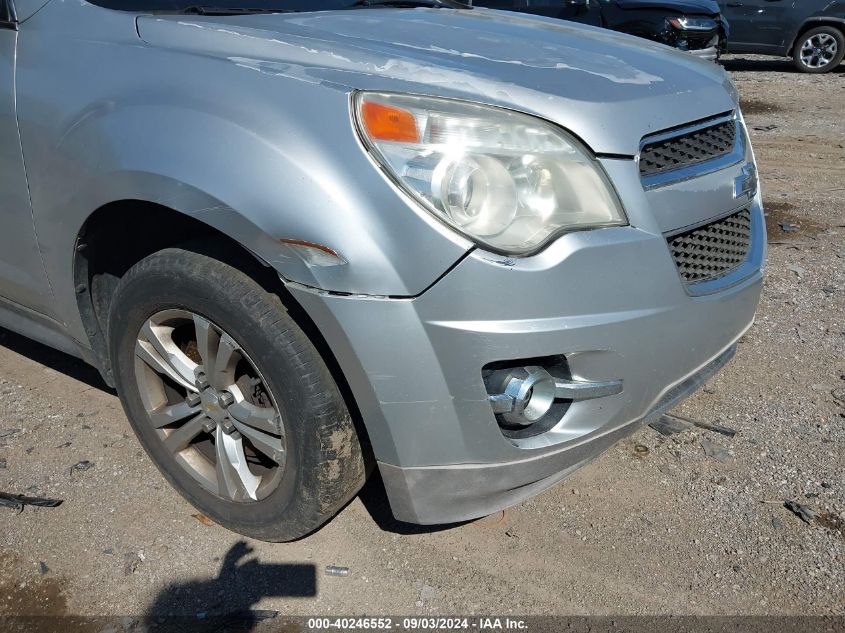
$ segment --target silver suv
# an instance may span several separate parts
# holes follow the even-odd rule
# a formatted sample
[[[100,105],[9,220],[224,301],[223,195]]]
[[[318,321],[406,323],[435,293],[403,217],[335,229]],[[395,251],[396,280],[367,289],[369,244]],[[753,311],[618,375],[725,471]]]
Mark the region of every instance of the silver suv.
[[[394,514],[399,520],[427,524],[468,520],[511,505],[556,483],[643,423],[680,401],[723,365],[753,320],[760,293],[766,239],[755,165],[734,87],[722,69],[666,47],[612,32],[535,17],[453,6],[446,0],[250,0],[242,6],[188,6],[177,0],[4,0],[0,28],[0,193],[0,324],[89,361],[116,390],[138,438],[166,478],[196,507],[224,526],[258,539],[291,540],[318,528],[357,493],[371,468],[378,468]]]

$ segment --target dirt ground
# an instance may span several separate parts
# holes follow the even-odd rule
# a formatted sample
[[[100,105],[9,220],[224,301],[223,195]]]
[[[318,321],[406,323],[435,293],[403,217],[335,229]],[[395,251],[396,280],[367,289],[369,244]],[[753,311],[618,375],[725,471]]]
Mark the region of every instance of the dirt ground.
[[[676,413],[738,429],[734,438],[695,429],[667,438],[646,427],[558,486],[498,516],[443,530],[394,523],[376,482],[318,533],[291,545],[244,542],[237,535],[194,518],[195,510],[165,483],[131,433],[117,399],[84,363],[0,330],[0,467],[0,490],[62,498],[62,506],[16,512],[0,507],[0,614],[60,614],[134,616],[179,612],[193,617],[255,608],[291,614],[440,614],[457,613],[536,614],[845,614],[845,68],[825,76],[798,75],[785,60],[730,58],[725,62],[740,90],[757,157],[769,215],[770,255],[764,295],[757,321],[729,366]],[[817,513],[808,524],[782,506],[785,500],[796,501]],[[325,565],[348,566],[347,577],[326,576]],[[71,468],[85,459],[93,464],[86,470]]]

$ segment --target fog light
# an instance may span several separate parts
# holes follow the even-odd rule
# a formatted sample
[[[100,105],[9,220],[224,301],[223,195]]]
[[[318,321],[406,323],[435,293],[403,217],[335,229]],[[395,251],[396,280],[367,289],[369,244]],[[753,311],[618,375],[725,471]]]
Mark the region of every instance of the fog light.
[[[562,355],[516,361],[498,361],[487,365],[481,370],[489,402],[502,432],[506,437],[520,439],[546,432],[562,421],[570,405],[574,402],[616,395],[623,391],[622,380],[589,381],[572,379],[566,358]]]
[[[556,396],[556,385],[555,380],[543,367],[529,366],[513,370],[504,381],[504,395],[511,399],[512,409],[502,414],[503,418],[510,424],[521,426],[529,426],[544,416],[551,408]]]

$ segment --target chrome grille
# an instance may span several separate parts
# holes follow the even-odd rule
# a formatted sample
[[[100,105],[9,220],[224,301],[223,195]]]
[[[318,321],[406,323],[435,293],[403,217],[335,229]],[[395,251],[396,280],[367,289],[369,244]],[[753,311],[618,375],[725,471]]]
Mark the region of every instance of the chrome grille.
[[[640,153],[639,170],[643,178],[708,161],[729,154],[733,151],[736,141],[737,123],[732,119],[689,132],[680,132],[679,135],[649,142],[648,138]]]
[[[681,277],[689,284],[724,276],[736,268],[747,259],[751,242],[751,214],[749,209],[744,209],[738,213],[690,231],[669,237],[667,241]]]

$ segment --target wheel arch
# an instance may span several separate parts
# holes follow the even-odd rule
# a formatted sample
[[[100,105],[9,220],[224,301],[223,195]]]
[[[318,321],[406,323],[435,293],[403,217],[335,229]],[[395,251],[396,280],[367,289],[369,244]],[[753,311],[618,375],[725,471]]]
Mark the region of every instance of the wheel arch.
[[[261,261],[251,250],[243,246],[243,241],[231,237],[233,230],[242,238],[246,230],[229,222],[225,232],[220,227],[193,215],[152,200],[137,198],[118,198],[97,206],[85,219],[77,231],[73,246],[71,267],[77,308],[95,363],[108,384],[112,384],[111,370],[105,342],[106,320],[111,297],[117,282],[130,267],[153,252],[194,239],[204,237],[218,241],[229,240],[233,249],[248,254],[249,258],[257,262]],[[196,213],[201,214],[203,210],[219,208],[208,198]],[[192,206],[196,207],[197,201],[191,196]]]
[[[73,274],[77,305],[91,351],[90,359],[97,367],[107,384],[114,386],[108,348],[108,314],[114,292],[121,277],[136,263],[145,257],[164,248],[182,247],[203,252],[245,273],[266,291],[279,297],[285,309],[307,336],[327,366],[339,388],[354,421],[368,463],[373,463],[368,435],[354,395],[343,371],[329,344],[307,312],[286,288],[286,282],[267,260],[221,229],[190,215],[159,203],[136,199],[122,199],[104,204],[91,213],[78,231],[74,253]],[[154,229],[165,224],[169,230],[165,233]]]
[[[845,18],[840,18],[823,16],[809,18],[804,21],[794,34],[786,52],[786,56],[791,56],[797,44],[802,36],[809,30],[822,26],[829,26],[837,29],[845,36]]]

